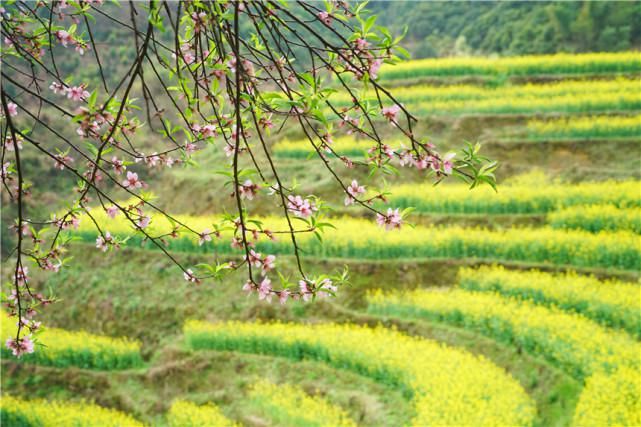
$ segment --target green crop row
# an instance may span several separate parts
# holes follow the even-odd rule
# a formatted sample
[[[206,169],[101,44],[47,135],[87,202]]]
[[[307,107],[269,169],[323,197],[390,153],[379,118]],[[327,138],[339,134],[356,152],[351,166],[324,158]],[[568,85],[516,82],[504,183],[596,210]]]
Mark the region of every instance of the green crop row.
[[[627,230],[641,235],[641,208],[638,207],[626,209],[621,209],[612,205],[590,205],[588,206],[574,206],[554,212],[548,213],[548,222],[553,228],[568,229],[581,229],[593,232],[623,230]]]

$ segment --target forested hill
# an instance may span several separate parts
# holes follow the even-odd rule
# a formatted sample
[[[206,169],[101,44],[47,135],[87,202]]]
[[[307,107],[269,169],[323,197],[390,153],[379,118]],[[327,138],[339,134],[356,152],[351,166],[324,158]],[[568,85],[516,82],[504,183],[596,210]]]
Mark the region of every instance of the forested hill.
[[[484,54],[517,55],[539,53],[606,51],[617,51],[637,49],[641,46],[641,1],[605,1],[601,2],[583,1],[559,2],[479,1],[376,1],[369,3],[368,8],[379,15],[379,23],[388,26],[399,32],[407,24],[410,30],[406,37],[406,44],[414,58]]]

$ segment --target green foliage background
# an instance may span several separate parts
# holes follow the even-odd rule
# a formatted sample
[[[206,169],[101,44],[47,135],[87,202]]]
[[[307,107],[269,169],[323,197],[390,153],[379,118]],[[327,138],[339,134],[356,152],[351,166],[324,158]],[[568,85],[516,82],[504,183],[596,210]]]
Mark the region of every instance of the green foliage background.
[[[409,27],[406,43],[414,58],[445,56],[469,54],[488,54],[513,55],[564,52],[619,51],[637,48],[641,45],[641,1],[570,1],[566,2],[504,1],[412,1],[404,2],[376,1],[369,4],[369,8],[379,15],[379,23],[398,31],[406,25]]]

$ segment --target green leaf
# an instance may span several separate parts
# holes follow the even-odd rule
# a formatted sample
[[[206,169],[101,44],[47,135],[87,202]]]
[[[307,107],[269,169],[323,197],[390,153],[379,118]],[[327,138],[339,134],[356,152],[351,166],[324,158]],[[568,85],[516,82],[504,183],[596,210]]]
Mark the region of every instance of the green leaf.
[[[375,23],[375,22],[377,19],[377,15],[371,15],[365,22],[363,28],[363,33],[366,34],[368,33]]]

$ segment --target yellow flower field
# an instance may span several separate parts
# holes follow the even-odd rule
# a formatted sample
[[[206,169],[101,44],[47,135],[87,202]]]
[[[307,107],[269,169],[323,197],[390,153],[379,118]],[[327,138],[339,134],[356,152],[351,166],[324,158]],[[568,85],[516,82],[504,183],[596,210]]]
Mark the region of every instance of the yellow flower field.
[[[51,401],[36,399],[24,400],[3,393],[2,399],[0,399],[0,410],[2,423],[8,427],[14,426],[63,427],[143,427],[142,423],[128,415],[116,410],[102,407],[94,404],[79,402]]]
[[[641,208],[637,207],[621,209],[614,205],[599,205],[577,206],[572,206],[558,211],[550,212],[547,217],[549,223],[553,228],[572,229],[581,229],[593,232],[623,230],[627,230],[641,235]]]
[[[631,92],[638,88],[641,81],[637,78],[616,78],[608,80],[563,80],[547,83],[528,83],[520,85],[511,85],[495,87],[490,87],[468,84],[444,85],[433,86],[429,85],[417,85],[395,88],[393,96],[405,104],[417,104],[422,102],[449,101],[474,101],[492,99],[509,99],[513,101],[519,98],[546,98],[570,95],[597,95],[601,96],[609,94]],[[332,95],[331,100],[340,105],[349,105],[352,101],[350,96],[342,91]],[[376,92],[371,90],[364,94],[366,99],[372,102],[377,101]]]
[[[641,425],[641,389],[639,385],[641,381],[641,370],[632,368],[622,367],[612,374],[598,373],[587,379],[586,385],[581,395],[575,411],[573,425],[583,427],[622,426],[636,426]]]
[[[477,75],[539,75],[621,73],[641,71],[641,59],[637,52],[622,52],[620,53],[597,53],[575,54],[533,55],[497,58],[479,57],[444,58],[416,60],[393,66],[384,66],[381,71],[382,80],[407,79],[425,77],[443,77]]]
[[[548,120],[537,119],[529,120],[527,124],[527,132],[530,139],[579,139],[583,140],[600,139],[612,137],[639,137],[641,134],[641,115],[621,116],[603,115],[601,116],[561,117],[556,119]]]
[[[506,342],[523,346],[527,350],[545,357],[576,377],[585,377],[597,372],[610,372],[621,366],[641,366],[641,345],[626,333],[602,327],[582,316],[562,311],[558,308],[538,306],[525,301],[505,298],[491,292],[476,292],[454,289],[447,291],[431,291],[419,290],[401,293],[394,292],[386,293],[380,291],[369,293],[368,298],[370,312],[382,315],[421,318],[450,323],[474,330]]]
[[[169,427],[237,427],[240,425],[225,417],[218,407],[211,404],[199,405],[183,400],[178,400],[173,403],[167,415],[167,419]]]
[[[509,270],[501,266],[482,266],[478,268],[464,268],[459,270],[458,277],[459,286],[467,290],[491,292],[495,291],[503,295],[519,298],[539,304],[555,306],[568,311],[574,311],[605,325],[623,329],[641,338],[640,284],[610,280],[602,281],[592,276],[580,275],[574,272],[559,274],[552,274],[534,270],[525,271]]]
[[[499,231],[455,226],[445,227],[409,227],[387,232],[373,221],[343,217],[329,220],[337,227],[325,231],[321,246],[311,233],[300,233],[297,240],[307,250],[308,255],[330,258],[393,259],[449,258],[453,259],[470,258],[542,264],[570,265],[585,268],[597,267],[631,270],[641,267],[641,249],[638,244],[638,235],[630,232],[609,232],[593,233],[577,230],[561,230],[549,228],[513,228]],[[203,246],[197,245],[197,236],[169,241],[171,249],[192,252],[209,252],[213,246],[220,253],[239,253],[230,247],[231,233],[223,233],[221,237]],[[101,212],[94,212],[94,216],[104,229],[114,235],[123,237],[132,233],[132,226],[120,216],[112,220]],[[256,245],[260,251],[276,254],[292,254],[291,243],[288,239],[262,239]],[[218,218],[175,216],[195,230],[212,229],[212,223],[218,222]],[[96,232],[91,221],[81,220],[79,230],[72,233],[88,241],[96,241]],[[273,231],[286,230],[286,221],[280,217],[254,218],[261,221],[263,227]],[[159,235],[171,232],[171,225],[164,218],[152,219],[148,232]],[[129,244],[139,244],[143,241],[139,235],[130,239]],[[155,248],[147,242],[148,248]]]
[[[299,360],[313,359],[323,361],[338,368],[351,370],[392,386],[404,388],[412,397],[415,410],[410,424],[417,426],[432,425],[477,425],[482,419],[483,425],[531,425],[535,410],[531,400],[515,380],[484,358],[432,341],[411,337],[380,327],[374,329],[346,324],[342,325],[325,323],[314,325],[274,323],[267,324],[235,322],[210,323],[190,320],[183,328],[188,345],[194,349],[209,349],[273,355]]]
[[[498,186],[498,193],[488,187],[481,187],[470,190],[468,186],[460,185],[444,185],[434,186],[430,184],[403,184],[394,186],[389,189],[390,194],[388,198],[391,205],[403,207],[415,207],[419,212],[445,214],[540,214],[575,205],[610,204],[623,208],[641,206],[641,181],[621,181],[583,182],[576,184],[556,184],[534,185],[508,184]]]
[[[319,396],[309,396],[301,388],[288,384],[276,384],[266,381],[260,381],[250,386],[249,396],[265,413],[276,425],[287,427],[297,427],[302,425],[312,427],[356,427],[356,423],[350,418],[348,413]]]
[[[21,360],[34,363],[59,367],[63,368],[72,366],[89,369],[125,369],[142,366],[142,359],[140,353],[140,343],[126,338],[115,338],[90,334],[83,331],[71,331],[55,328],[48,328],[37,335],[37,342],[45,346],[37,346],[35,353],[23,355]],[[0,315],[2,326],[0,336],[3,343],[9,338],[14,336],[16,328],[16,319],[8,317],[3,311]],[[8,356],[11,352],[3,345],[2,350],[2,356]]]

